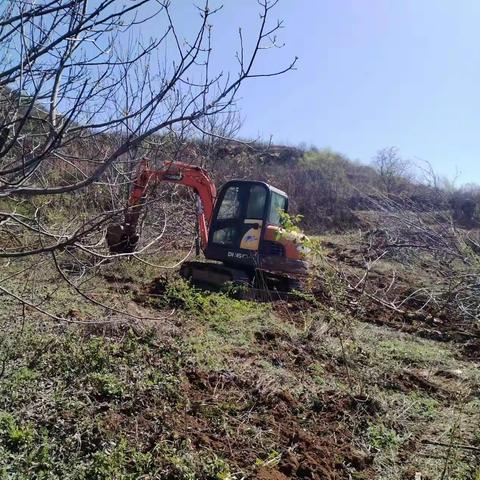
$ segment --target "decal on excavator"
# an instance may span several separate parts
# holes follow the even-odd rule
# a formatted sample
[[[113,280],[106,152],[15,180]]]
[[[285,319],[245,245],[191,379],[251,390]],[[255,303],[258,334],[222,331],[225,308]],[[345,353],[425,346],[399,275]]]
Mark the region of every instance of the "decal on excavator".
[[[251,228],[243,235],[240,246],[241,249],[244,249],[257,251],[259,247],[260,236],[261,234],[263,221],[254,219],[245,219],[244,224],[253,224]]]
[[[232,251],[228,251],[227,255],[230,258],[244,259],[249,258],[249,255],[245,253],[236,252]]]

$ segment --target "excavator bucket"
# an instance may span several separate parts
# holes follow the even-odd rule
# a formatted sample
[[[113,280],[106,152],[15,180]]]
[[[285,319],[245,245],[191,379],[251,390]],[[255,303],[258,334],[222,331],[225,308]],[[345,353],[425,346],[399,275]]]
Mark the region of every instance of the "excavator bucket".
[[[125,253],[130,253],[134,251],[139,238],[139,235],[128,236],[125,232],[123,226],[117,223],[113,223],[107,226],[106,239],[110,252],[114,254]]]

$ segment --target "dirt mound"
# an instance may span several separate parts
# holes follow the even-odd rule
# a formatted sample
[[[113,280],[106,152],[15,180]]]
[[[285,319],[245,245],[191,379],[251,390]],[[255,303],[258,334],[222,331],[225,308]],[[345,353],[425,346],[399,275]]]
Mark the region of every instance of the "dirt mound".
[[[288,480],[289,477],[274,468],[264,467],[260,467],[255,477],[256,480]]]

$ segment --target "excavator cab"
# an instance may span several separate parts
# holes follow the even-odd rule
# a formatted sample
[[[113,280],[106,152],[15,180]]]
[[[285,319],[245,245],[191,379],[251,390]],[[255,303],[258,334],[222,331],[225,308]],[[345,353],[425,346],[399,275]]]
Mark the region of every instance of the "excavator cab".
[[[303,263],[301,259],[301,253],[295,248],[291,238],[286,235],[282,235],[281,222],[283,212],[287,212],[288,206],[288,197],[284,192],[264,182],[235,180],[226,183],[218,194],[217,200],[210,224],[208,244],[204,254],[207,259],[222,261],[226,265],[235,265],[242,264],[256,269],[263,268],[270,270],[293,271],[303,270]]]
[[[263,230],[267,220],[267,209],[271,194],[270,186],[261,182],[243,181],[233,181],[227,183],[220,191],[210,226],[208,247],[206,253],[208,258],[225,261],[230,258],[236,260],[242,258],[249,254],[258,252],[260,246]],[[284,204],[286,208],[287,198],[283,193]]]

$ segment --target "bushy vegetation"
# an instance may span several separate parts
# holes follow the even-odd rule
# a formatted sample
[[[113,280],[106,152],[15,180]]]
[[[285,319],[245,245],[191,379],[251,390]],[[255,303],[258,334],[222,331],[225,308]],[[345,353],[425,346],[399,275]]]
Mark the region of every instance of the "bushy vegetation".
[[[458,224],[470,228],[478,227],[480,218],[480,189],[474,185],[456,188],[446,179],[438,177],[429,166],[428,170],[402,158],[399,151],[394,148],[381,149],[368,165],[353,161],[342,154],[329,149],[272,146],[255,143],[248,147],[229,142],[220,142],[215,149],[209,148],[207,152],[202,142],[198,142],[196,148],[201,152],[202,164],[211,171],[219,185],[233,178],[262,179],[288,192],[293,213],[304,215],[303,227],[315,232],[326,231],[344,231],[361,226],[369,228],[360,212],[365,211],[380,210],[386,199],[395,201],[407,210],[437,211],[448,212]]]

